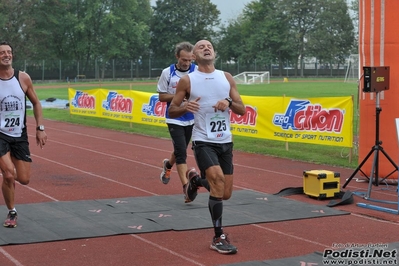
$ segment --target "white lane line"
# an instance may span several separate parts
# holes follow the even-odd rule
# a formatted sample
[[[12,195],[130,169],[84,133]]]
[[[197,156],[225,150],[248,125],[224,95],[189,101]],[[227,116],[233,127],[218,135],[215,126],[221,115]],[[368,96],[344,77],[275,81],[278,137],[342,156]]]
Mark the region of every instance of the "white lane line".
[[[13,262],[15,266],[25,266],[22,264],[16,259],[7,252],[1,247],[0,248],[0,253],[1,253],[8,259],[12,262]]]
[[[284,232],[272,229],[256,224],[251,224],[251,225],[259,228],[262,229],[286,236],[293,238],[313,244],[318,245],[319,245],[325,248],[331,248],[331,245],[327,245],[314,241],[312,241],[308,239],[300,237],[285,233]]]
[[[251,225],[261,229],[265,230],[282,235],[303,241],[313,244],[318,245],[324,248],[331,248],[331,245],[327,245],[319,242],[314,241],[301,237],[296,236],[291,234],[288,234],[278,230],[271,229],[261,225],[257,224],[251,224]],[[378,218],[368,217],[369,216],[358,214],[352,213],[349,215],[351,215],[364,219],[364,218],[367,219],[382,223],[387,223],[393,225],[399,226],[399,224],[398,223],[385,220],[377,219]]]
[[[391,221],[387,220],[383,220],[378,218],[376,218],[369,216],[361,214],[351,213],[350,214],[350,215],[358,217],[365,219],[367,219],[382,223],[387,223],[393,225],[399,226],[399,224],[396,222]]]
[[[271,173],[287,176],[294,177],[298,177],[302,179],[303,177],[300,175],[284,173],[284,172],[273,171],[262,168],[248,166],[235,163],[234,162],[234,166],[238,166],[249,169],[261,171]],[[302,172],[301,173],[302,175]]]
[[[55,128],[50,128],[53,130],[68,133],[72,135],[76,135],[83,136],[93,139],[97,139],[110,142],[123,144],[126,145],[132,146],[149,149],[153,150],[160,151],[164,152],[166,150],[162,149],[156,148],[137,144],[129,142],[121,141],[118,140],[101,137],[94,135],[87,134],[76,132],[64,130],[62,130]],[[49,140],[53,141],[52,139]],[[106,130],[108,129],[103,129]],[[31,136],[34,137],[36,136]]]
[[[59,200],[56,199],[49,195],[35,189],[30,186],[20,185],[23,187],[30,190],[35,192],[41,195],[54,201],[58,202]],[[18,182],[17,184],[19,184]]]
[[[107,181],[115,183],[121,185],[138,190],[149,194],[154,196],[158,196],[159,194],[154,193],[147,190],[142,189],[135,186],[128,185],[128,184],[117,181],[106,177],[89,172],[79,169],[69,165],[65,164],[43,157],[35,155],[35,157],[60,165],[67,168],[72,169],[79,172],[92,176],[100,178]]]
[[[160,245],[158,245],[137,235],[133,234],[131,234],[131,236],[136,238],[159,249],[160,249],[169,253],[185,260],[199,266],[205,266],[205,265],[201,263],[191,259],[187,258],[187,257],[175,252]]]
[[[109,157],[115,158],[121,160],[123,160],[143,165],[149,167],[161,169],[161,167],[159,166],[155,166],[151,164],[144,163],[140,161],[128,159],[127,158],[109,154],[110,153],[106,153],[91,149],[85,148],[78,146],[70,144],[64,143],[65,142],[52,141],[52,142],[66,146],[87,151],[98,154],[103,155]]]

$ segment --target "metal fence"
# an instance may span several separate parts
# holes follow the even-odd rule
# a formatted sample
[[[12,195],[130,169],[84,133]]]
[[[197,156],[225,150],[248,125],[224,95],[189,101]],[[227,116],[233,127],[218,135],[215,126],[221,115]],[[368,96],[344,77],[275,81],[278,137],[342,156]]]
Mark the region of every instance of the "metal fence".
[[[172,63],[170,60],[140,59],[133,60],[125,59],[119,59],[109,61],[93,60],[84,62],[73,60],[15,60],[13,66],[28,73],[34,81],[66,81],[103,80],[126,80],[155,79],[160,76],[163,69]],[[308,63],[304,64],[302,70],[298,66],[296,71],[292,65],[287,64],[281,71],[277,65],[255,60],[243,62],[226,62],[218,59],[215,64],[217,68],[231,73],[233,76],[246,71],[270,71],[270,77],[290,77],[294,76],[313,77],[327,77],[344,78],[348,67],[344,64],[331,64],[325,65],[314,63]]]

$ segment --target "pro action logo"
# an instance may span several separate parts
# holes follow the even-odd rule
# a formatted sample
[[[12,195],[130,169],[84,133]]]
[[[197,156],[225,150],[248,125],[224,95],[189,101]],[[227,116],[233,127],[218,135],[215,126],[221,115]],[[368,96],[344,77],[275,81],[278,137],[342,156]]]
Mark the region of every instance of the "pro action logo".
[[[95,97],[84,92],[80,91],[76,91],[76,92],[73,98],[72,97],[71,105],[76,108],[95,109]]]
[[[273,118],[273,124],[280,127],[285,130],[290,129],[297,131],[298,130],[316,131],[320,132],[341,133],[344,121],[344,110],[334,108],[330,109],[326,109],[318,104],[310,104],[310,101],[306,100],[291,100],[284,114],[280,114],[276,113]]]
[[[126,98],[122,95],[117,93],[118,92],[109,92],[106,98],[107,99],[102,102],[102,106],[105,110],[113,112],[128,113],[132,113],[133,104],[133,100],[130,98]]]

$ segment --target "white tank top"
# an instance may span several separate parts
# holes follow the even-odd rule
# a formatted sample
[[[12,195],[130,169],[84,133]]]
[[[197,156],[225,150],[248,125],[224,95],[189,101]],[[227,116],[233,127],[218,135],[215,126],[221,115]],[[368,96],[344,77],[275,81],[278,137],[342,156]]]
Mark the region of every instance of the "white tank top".
[[[215,143],[228,143],[232,141],[232,138],[230,128],[230,114],[229,116],[230,109],[228,109],[223,112],[219,110],[216,113],[213,107],[218,101],[229,97],[230,89],[230,85],[223,71],[217,70],[211,73],[204,73],[197,70],[189,74],[191,87],[190,98],[189,100],[192,101],[199,97],[202,97],[199,101],[200,107],[199,111],[194,114],[194,124],[192,136],[192,141],[203,141]]]
[[[16,69],[14,72],[14,76],[7,80],[0,79],[0,132],[6,135],[13,137],[21,137],[22,130],[25,126],[26,99],[25,94],[19,82],[18,77],[19,72]]]

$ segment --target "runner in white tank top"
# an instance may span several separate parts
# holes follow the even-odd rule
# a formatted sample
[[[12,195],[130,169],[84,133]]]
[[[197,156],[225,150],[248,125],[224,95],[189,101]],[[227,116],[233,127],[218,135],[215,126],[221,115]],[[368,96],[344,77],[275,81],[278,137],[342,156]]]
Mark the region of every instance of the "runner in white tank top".
[[[47,136],[44,130],[42,110],[41,104],[33,88],[32,81],[27,73],[16,70],[12,67],[13,50],[10,44],[6,42],[0,42],[0,161],[2,177],[2,190],[5,203],[8,209],[8,214],[3,226],[13,228],[17,226],[17,212],[14,205],[15,189],[15,180],[23,185],[27,185],[30,181],[31,167],[31,161],[26,123],[26,96],[31,101],[36,122],[36,126],[34,129],[36,132],[36,144],[43,148],[47,140]]]
[[[197,191],[193,190],[189,190],[188,180],[186,176],[187,170],[187,148],[191,139],[194,121],[194,117],[192,113],[188,112],[177,118],[170,118],[166,110],[165,118],[172,141],[173,147],[174,149],[169,158],[164,159],[162,163],[162,170],[160,175],[160,179],[163,184],[168,184],[171,176],[172,167],[176,164],[177,171],[183,188],[184,198],[185,203],[188,203],[195,199]],[[157,87],[160,102],[166,102],[168,107],[173,97],[180,78],[196,70],[197,66],[192,62],[193,58],[193,45],[188,42],[181,42],[176,45],[175,52],[177,63],[169,66],[162,71]],[[210,188],[205,179],[202,186]]]
[[[192,141],[201,141],[217,143],[228,143],[232,141],[230,126],[229,110],[218,110],[215,113],[215,99],[225,99],[230,97],[230,85],[223,71],[215,70],[211,73],[206,73],[198,71],[189,74],[191,88],[189,101],[193,101],[200,97],[200,109],[195,113],[194,120],[194,125],[192,137]]]
[[[231,197],[233,185],[233,146],[230,125],[229,112],[233,112],[239,115],[245,115],[245,107],[242,101],[233,78],[229,73],[215,69],[214,63],[215,59],[215,52],[211,43],[206,40],[200,40],[194,47],[194,54],[195,60],[198,65],[198,70],[181,78],[177,86],[176,93],[168,110],[170,117],[178,117],[187,112],[192,112],[194,116],[194,125],[192,139],[194,153],[197,164],[201,172],[201,176],[205,176],[210,186],[210,194],[208,204],[214,227],[214,236],[210,248],[222,254],[237,254],[237,248],[231,244],[226,234],[224,234],[222,225],[223,201]],[[196,191],[199,185],[200,178],[193,168],[188,174],[190,189]],[[187,104],[181,105],[185,97],[189,100]]]

